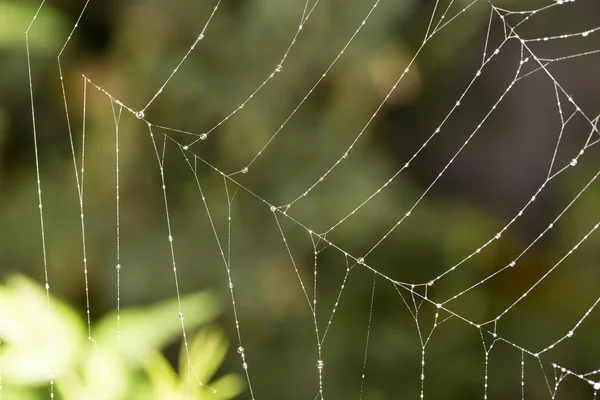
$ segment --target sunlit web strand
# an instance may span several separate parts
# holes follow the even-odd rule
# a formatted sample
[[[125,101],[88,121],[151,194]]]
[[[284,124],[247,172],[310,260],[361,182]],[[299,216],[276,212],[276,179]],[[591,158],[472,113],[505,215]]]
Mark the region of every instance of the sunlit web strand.
[[[594,126],[594,122],[586,115],[573,98],[573,96],[568,93],[556,79],[548,70],[544,64],[531,49],[525,40],[518,35],[515,30],[515,27],[511,26],[505,19],[502,19],[503,22],[511,32],[514,37],[520,41],[522,45],[529,55],[531,57],[537,62],[540,67],[545,73],[548,78],[551,79],[556,86],[560,91],[584,118],[592,127],[596,133],[600,136],[600,131]],[[494,10],[498,13],[496,9]]]
[[[523,208],[497,233],[483,245],[478,248],[463,259],[444,272],[428,282],[419,285],[432,285],[446,275],[453,271],[459,266],[484,250],[489,245],[493,242],[500,239],[505,231],[519,218],[524,215],[524,213],[546,186],[546,184],[556,177],[556,174],[546,180],[535,193],[527,202]],[[519,259],[546,233],[550,230],[581,196],[600,175],[600,170],[577,194],[575,197],[555,218],[521,253],[502,269],[484,279],[486,280],[500,272],[507,267],[514,267]],[[566,171],[565,167],[561,172]],[[471,289],[470,287],[467,291]]]
[[[227,241],[227,255],[226,255],[222,244],[216,229],[215,223],[209,208],[197,171],[197,161],[195,158],[193,165],[185,151],[179,146],[182,154],[193,175],[205,210],[211,227],[212,232],[216,242],[227,273],[228,287],[230,295],[238,341],[238,346],[237,351],[240,356],[248,385],[252,398],[254,397],[245,350],[243,344],[235,297],[233,280],[231,274],[231,240],[232,204],[236,196],[238,189],[236,189],[233,195],[230,195],[226,180],[224,177],[224,186],[227,198],[228,206]]]
[[[352,216],[371,200],[379,194],[401,173],[410,166],[410,165],[435,137],[440,133],[442,128],[454,112],[460,105],[461,100],[465,98],[467,94],[478,78],[487,64],[499,53],[494,53],[484,61],[471,80],[464,91],[462,93],[438,126],[434,131],[400,169],[393,174],[388,180],[343,218],[326,230],[324,234],[328,234]],[[502,48],[506,40],[497,47]]]
[[[363,361],[363,365],[361,379],[361,384],[359,400],[362,400],[363,396],[364,384],[366,375],[366,371],[368,352],[369,342],[371,327],[373,310],[376,284],[376,279],[377,275],[373,273],[373,281],[369,314],[367,329],[365,349]]]
[[[361,30],[379,3],[379,0],[377,0],[373,5],[366,16],[350,38],[325,71],[288,117],[284,121],[282,125],[277,130],[245,167],[235,173],[247,173],[250,167],[266,149],[294,115],[314,90],[322,81],[340,58]],[[208,134],[218,127],[222,123],[234,114],[231,114],[207,132],[200,135],[190,132],[171,128],[159,125],[160,128],[190,135],[198,136],[198,138],[183,147],[186,149],[200,140],[206,139]],[[423,45],[436,33],[450,22],[468,9],[475,1],[474,1],[444,24],[440,25],[444,17],[448,12],[450,8],[451,2],[440,18],[431,35],[424,40]],[[293,202],[284,207],[289,208]],[[409,65],[410,66],[414,60],[414,58]],[[344,153],[346,157],[348,152]],[[243,105],[238,108],[243,108]],[[403,78],[401,77],[398,82]]]
[[[42,0],[33,17],[25,33],[29,91],[31,108],[32,126],[34,148],[38,204],[40,224],[42,251],[46,298],[48,321],[48,325],[47,329],[48,335],[48,351],[47,355],[50,367],[49,375],[50,399],[54,399],[54,359],[53,336],[53,319],[50,301],[50,290],[45,233],[41,182],[40,173],[40,167],[38,143],[35,107],[34,103],[33,86],[29,37],[29,33],[46,1]],[[0,386],[0,397],[2,394],[2,390]]]
[[[482,330],[484,325],[494,321],[494,319],[483,324],[478,324],[463,317],[446,308],[441,303],[436,303],[432,300],[422,295],[414,290],[416,286],[404,283],[397,282],[373,268],[363,264],[365,266],[386,280],[397,286],[399,286],[425,301],[471,325]],[[269,206],[268,202],[230,177],[228,177],[209,163],[197,156],[194,156],[199,160],[219,173],[227,178],[231,182],[263,202]],[[541,359],[540,355],[524,348],[512,342],[505,339],[493,332],[485,330],[486,333],[493,335],[499,340],[504,342],[536,358]],[[303,228],[307,231],[311,231],[309,229],[293,218],[281,211],[275,210],[277,214],[282,215]],[[584,380],[593,385],[596,384],[592,381],[584,379],[581,374],[570,372],[570,374]],[[349,254],[332,243],[331,246],[346,254]],[[310,307],[310,301],[307,293],[304,292]],[[327,238],[321,240],[328,242]],[[284,242],[288,242],[283,236]]]
[[[600,302],[600,296],[588,309],[584,314],[577,322],[572,329],[571,329],[563,336],[543,349],[538,352],[538,354],[543,354],[543,353],[552,349],[559,344],[565,340],[573,337],[575,332],[583,322],[587,318]]]
[[[404,285],[400,284],[398,285],[394,284],[394,286],[402,288],[413,295],[418,297],[424,301],[446,312],[452,316],[474,327],[498,341],[501,341],[525,354],[533,357],[541,363],[542,359],[542,355],[526,349],[513,342],[506,339],[499,335],[495,332],[485,329],[484,326],[489,324],[489,322],[481,324],[476,323],[454,312],[442,305],[433,301],[426,296],[416,291],[414,285]],[[568,369],[564,368],[565,370],[568,374],[578,378],[591,385],[595,388],[597,384],[600,390],[600,382],[595,382],[587,378],[586,375],[574,372]],[[563,368],[559,364],[552,363],[560,368]]]
[[[171,259],[179,313],[178,316],[181,326],[183,343],[186,354],[188,366],[199,385],[214,392],[217,390],[208,386],[200,380],[193,364],[191,361],[184,319],[184,313],[182,308],[178,274],[174,246],[174,239],[171,227],[171,221],[167,196],[165,175],[164,174],[164,166],[166,147],[166,142],[167,138],[165,135],[160,151],[153,132],[151,124],[147,123],[149,133],[160,171],[161,182],[162,186],[163,200],[168,234],[167,238],[169,245]]]
[[[328,233],[350,217],[370,200],[378,194],[401,172],[410,165],[412,161],[424,148],[429,142],[440,130],[450,116],[458,106],[476,79],[481,73],[486,64],[494,57],[503,46],[511,37],[506,37],[504,41],[500,44],[490,57],[486,59],[486,55],[488,46],[488,41],[490,33],[491,22],[494,11],[492,8],[491,11],[483,54],[483,59],[481,68],[477,71],[476,75],[463,93],[454,107],[449,112],[433,134],[425,141],[419,149],[400,170],[395,173],[390,179],[349,214],[325,232]],[[525,77],[532,73],[532,71],[520,77],[516,77],[513,81],[513,84]],[[521,59],[521,65],[529,59],[522,60]],[[590,52],[591,55],[594,52]],[[537,68],[534,72],[538,70]]]
[[[394,174],[390,179],[349,214],[331,227],[324,233],[328,233],[354,214],[371,199],[381,192],[386,187],[390,184],[393,179],[406,168],[408,167],[413,160],[424,148],[440,130],[446,121],[458,106],[458,102],[450,111],[436,130],[423,144],[401,169]],[[497,52],[495,52],[486,60],[485,55],[487,50],[488,40],[490,32],[491,22],[491,17],[489,22],[484,51],[484,59],[481,68],[478,70],[476,75],[470,83],[467,88],[460,97],[458,101],[460,101],[471,87],[475,80],[481,73],[485,66]],[[561,58],[560,60],[583,55],[595,54],[598,51],[590,51],[592,52],[581,53],[577,55]],[[513,83],[531,74],[532,72],[530,72],[520,77],[516,77]],[[496,49],[500,49],[506,41],[510,39],[510,37],[504,40],[504,42]],[[537,71],[542,68],[541,67],[534,70],[533,72]],[[493,16],[494,11],[492,8],[491,12]],[[525,58],[522,63],[528,61]],[[347,153],[345,153],[343,157],[347,157]],[[558,61],[559,59],[553,60]]]
[[[195,162],[197,160],[195,157]],[[164,148],[163,146],[163,150],[164,152]]]
[[[366,24],[368,20],[381,0],[377,0],[370,9],[368,13],[364,18],[361,23],[343,47],[316,82],[280,126],[257,153],[239,172],[247,172],[249,168],[259,157],[266,149],[296,113],[308,98],[314,91],[318,85],[322,82],[345,52],[355,38]]]
[[[402,222],[412,214],[412,212],[424,198],[445,172],[469,143],[482,126],[513,87],[516,78],[519,74],[523,63],[520,63],[512,82],[507,87],[481,121],[477,127],[455,153],[446,165],[418,199],[410,208],[403,217],[394,224],[393,227],[388,230],[384,236],[371,247],[363,257],[364,259],[372,252],[387,238],[389,237]],[[523,49],[521,46],[521,60],[523,60]],[[460,101],[457,101],[457,106],[460,105]]]
[[[206,30],[217,10],[222,0],[218,0],[205,24],[193,43],[178,64],[158,90],[142,110],[137,113],[143,116],[145,111],[163,91],[167,85],[194,49],[198,42],[204,38]]]
[[[290,207],[303,198],[304,198],[315,188],[326,179],[337,166],[345,159],[349,157],[350,152],[354,146],[363,135],[374,120],[392,94],[396,89],[398,85],[404,77],[409,71],[418,56],[426,44],[432,36],[425,37],[425,38],[399,77],[383,99],[355,138],[346,150],[322,176],[315,182],[307,188],[304,192],[289,203],[280,207],[287,211],[291,208]],[[457,14],[453,19],[456,18],[463,13],[478,0],[475,0],[460,11]],[[436,30],[434,34],[444,27],[447,23]]]
[[[217,171],[219,170],[213,167],[215,170],[222,174],[224,174],[220,171]],[[391,278],[387,277],[387,278],[391,280]],[[269,203],[265,201],[267,204]],[[203,162],[205,161],[203,160],[202,160]],[[258,195],[257,197],[259,197]],[[237,182],[236,183],[237,185]],[[262,199],[261,198],[261,200],[262,200]],[[264,200],[263,199],[263,201],[264,201]],[[287,216],[287,215],[286,214],[286,216]],[[288,217],[289,217],[289,216],[288,215]],[[359,258],[359,260],[360,260],[360,259]]]
[[[225,118],[220,121],[210,129],[200,134],[194,134],[198,136],[198,138],[185,146],[191,146],[201,140],[207,139],[208,135],[228,120],[239,111],[243,109],[248,102],[271,80],[274,78],[277,73],[281,71],[286,60],[291,50],[295,44],[300,33],[312,13],[316,7],[320,0],[316,0],[308,11],[309,0],[306,0],[301,19],[301,21],[296,31],[294,36],[276,67],[260,85],[236,108],[228,114]],[[144,115],[142,112],[140,116],[142,119]]]
[[[394,231],[396,227],[408,217],[416,206],[422,199],[449,166],[452,161],[457,157],[460,152],[477,131],[481,125],[481,123],[471,135],[455,155],[425,192],[406,214],[403,218],[398,221],[395,226],[390,229],[375,245],[367,252],[363,258],[367,256],[371,252],[390,234]],[[526,46],[522,39],[517,37],[521,43],[521,62],[515,78],[512,83],[508,86],[505,92],[486,116],[482,122],[482,124],[512,87],[516,81],[516,77],[518,77],[520,69],[523,64],[523,50]],[[564,92],[556,80],[550,75],[548,71],[544,69],[545,71],[552,79],[557,88],[559,88]],[[572,97],[569,96],[569,100],[576,106],[578,112],[585,116],[579,107],[573,102]],[[590,119],[587,116],[586,118],[594,130],[597,130]],[[577,162],[578,156],[571,164],[573,167]],[[528,50],[532,57],[536,58],[529,48]],[[536,197],[532,197],[533,201]],[[583,151],[579,153],[582,155]]]
[[[120,255],[120,184],[119,161],[119,125],[122,113],[123,107],[119,106],[118,113],[115,109],[115,104],[111,99],[111,109],[115,126],[115,172],[116,182],[115,187],[116,219],[116,265],[117,279],[116,283],[117,297],[117,347],[120,352],[120,339],[121,334],[120,327],[120,272],[121,268]]]
[[[236,182],[232,179],[230,178],[226,178],[233,182],[237,185],[243,188],[240,184]],[[258,196],[257,196],[253,193],[251,194],[253,194],[258,198],[262,200],[267,204],[268,204],[267,202]],[[204,161],[205,160],[199,159],[203,162],[209,165],[209,164]],[[211,167],[217,171],[218,171],[217,169],[211,166]],[[220,173],[224,176],[225,176],[222,172]],[[280,214],[284,215],[286,214],[282,213]],[[286,217],[287,217],[289,218],[290,217],[286,215]],[[388,280],[389,280],[391,281],[392,280],[388,278]],[[472,323],[471,323],[471,324],[475,325]],[[529,352],[528,352],[528,353],[532,354]]]
[[[588,239],[590,235],[600,227],[599,223],[595,224],[589,232],[565,255],[548,271],[537,281],[518,299],[496,317],[494,320],[497,321],[529,294],[532,290],[548,276],[581,245],[584,241]]]

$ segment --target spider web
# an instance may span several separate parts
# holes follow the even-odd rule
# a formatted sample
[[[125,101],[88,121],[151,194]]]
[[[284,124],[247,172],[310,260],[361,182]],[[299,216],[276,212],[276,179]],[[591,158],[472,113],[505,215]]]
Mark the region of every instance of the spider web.
[[[133,338],[122,337],[119,323],[122,293],[128,290],[120,278],[127,266],[120,254],[127,241],[122,240],[123,167],[119,156],[129,125],[145,129],[155,161],[153,174],[164,213],[164,242],[179,307],[183,346],[188,349],[185,311],[181,305],[182,271],[198,265],[181,259],[178,243],[185,242],[182,217],[172,208],[183,184],[194,186],[194,202],[202,214],[186,216],[211,235],[212,244],[201,243],[195,253],[198,259],[213,257],[209,267],[222,270],[220,286],[229,296],[240,372],[246,379],[247,391],[241,398],[269,398],[270,377],[254,374],[253,366],[269,358],[252,350],[256,330],[247,306],[262,289],[253,282],[253,261],[244,255],[256,235],[268,237],[264,257],[277,257],[276,268],[291,271],[296,284],[286,288],[302,298],[302,332],[313,335],[312,366],[302,364],[298,371],[315,370],[313,387],[297,389],[318,399],[339,398],[339,386],[350,387],[358,398],[386,398],[371,387],[392,387],[395,379],[369,373],[374,354],[388,353],[404,342],[418,349],[417,359],[396,359],[388,374],[410,373],[416,385],[410,388],[396,388],[394,393],[437,399],[450,392],[436,384],[441,373],[451,374],[455,362],[467,370],[485,399],[489,393],[503,393],[511,398],[529,398],[526,391],[554,399],[579,393],[595,400],[600,387],[598,356],[592,353],[590,363],[565,358],[579,337],[592,337],[600,297],[583,296],[579,301],[546,303],[551,291],[560,288],[559,297],[577,297],[578,291],[568,279],[584,262],[578,253],[592,254],[600,221],[579,217],[575,242],[561,243],[542,269],[531,266],[530,255],[559,228],[567,226],[579,204],[592,194],[600,171],[593,151],[600,140],[598,101],[580,102],[566,82],[580,59],[593,64],[598,58],[598,25],[572,30],[552,21],[583,2],[553,1],[520,3],[509,10],[486,0],[432,2],[428,23],[421,27],[421,42],[382,90],[376,102],[366,104],[363,115],[347,117],[359,123],[346,133],[348,140],[342,149],[323,142],[323,149],[311,147],[312,154],[294,155],[284,137],[297,134],[291,126],[329,78],[368,32],[386,0],[379,0],[360,6],[362,16],[314,78],[314,85],[303,89],[290,110],[278,111],[276,128],[260,135],[239,155],[215,157],[211,145],[238,116],[268,97],[271,86],[288,84],[293,80],[294,56],[326,2],[318,0],[302,2],[296,24],[278,60],[247,93],[235,93],[240,100],[221,119],[188,129],[155,121],[155,104],[168,95],[170,104],[178,101],[169,91],[185,64],[209,39],[223,4],[216,0],[190,47],[139,108],[85,74],[81,76],[82,122],[75,125],[62,58],[88,9],[87,0],[56,58],[79,209],[88,338],[102,359],[91,330],[92,310],[88,274],[89,223],[85,206],[86,159],[94,150],[86,131],[91,98],[104,102],[114,135],[115,220],[114,275],[116,282],[116,345]],[[459,237],[450,218],[431,222],[421,210],[430,208],[439,186],[453,186],[457,176],[476,179],[477,171],[467,169],[486,141],[499,142],[488,133],[502,134],[497,110],[510,109],[511,100],[526,94],[532,81],[555,106],[543,115],[514,112],[527,119],[517,126],[521,136],[514,146],[525,152],[545,153],[542,178],[518,192],[528,193],[502,222],[481,228],[480,241],[475,247],[459,246],[462,253],[452,252],[455,261],[438,271],[399,260],[386,261],[386,255],[411,235],[419,235],[423,225],[449,225],[440,235]],[[451,93],[444,112],[431,115],[431,130],[409,153],[401,165],[381,174],[381,182],[360,182],[359,166],[372,161],[366,143],[377,129],[377,121],[420,64],[453,38],[453,30],[466,16],[476,12],[484,29],[483,41],[477,43],[480,61],[458,93]],[[51,287],[44,220],[43,193],[52,190],[42,182],[38,146],[39,123],[28,40],[46,3],[42,1],[26,32],[28,64],[43,262],[49,321],[52,321]],[[377,334],[387,322],[376,319],[378,307],[393,307],[411,320],[417,341]],[[443,161],[420,188],[396,195],[407,174],[430,150],[438,153]],[[560,307],[577,307],[579,318],[552,329],[535,326],[535,312],[529,300],[538,296],[545,312],[557,312]],[[566,181],[571,189],[562,204],[540,224],[540,201],[551,191],[560,191]],[[475,312],[482,293],[497,290],[495,284],[518,280],[518,286],[483,312]],[[482,360],[466,360],[459,355],[462,337],[477,337]],[[495,77],[494,99],[488,105],[478,99],[481,79]],[[533,234],[522,249],[510,243],[513,228],[529,225]],[[283,170],[286,197],[273,196],[270,187],[274,170]],[[363,332],[344,332],[344,320],[362,318]],[[242,234],[249,218],[259,219],[265,231]],[[354,295],[363,298],[364,311],[343,307]],[[48,330],[48,359],[55,360],[52,322]],[[381,197],[397,196],[394,209],[381,209]],[[322,205],[328,196],[338,196],[340,205],[335,211]],[[294,381],[297,366],[286,364],[283,379]],[[328,358],[329,347],[342,347],[343,359]],[[356,183],[346,181],[340,171],[346,168],[356,172]],[[48,372],[50,398],[54,398],[54,371]],[[500,164],[509,166],[514,153],[507,153]],[[505,327],[523,324],[523,335]],[[551,136],[551,147],[535,144]],[[516,164],[516,174],[525,174],[526,166]],[[294,343],[291,338],[284,349],[293,353]],[[203,387],[207,384],[192,376],[191,381]],[[110,379],[110,371],[103,371],[101,380]],[[236,135],[253,136],[252,129]],[[468,114],[465,125],[456,122]],[[440,358],[451,366],[442,369]],[[357,193],[343,202],[347,192]],[[215,398],[225,395],[214,389]],[[559,123],[548,126],[547,118]]]

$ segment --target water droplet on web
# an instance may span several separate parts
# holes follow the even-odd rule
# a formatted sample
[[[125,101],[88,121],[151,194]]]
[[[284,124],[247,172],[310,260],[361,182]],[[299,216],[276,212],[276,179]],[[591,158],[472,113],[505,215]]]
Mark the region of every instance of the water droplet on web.
[[[243,173],[247,173],[248,172],[248,168],[246,167],[245,167],[240,171]]]
[[[200,135],[200,139],[203,140],[205,140],[207,138],[207,134],[205,133],[204,133]]]
[[[145,115],[144,112],[145,111],[139,111],[135,113],[135,116],[139,119],[143,119]]]
[[[248,368],[248,364],[244,362],[242,365],[243,369],[247,369]]]
[[[116,267],[117,270],[120,270],[121,266],[120,264],[117,264]]]
[[[183,319],[183,314],[181,313],[179,313],[178,316],[179,319]]]
[[[276,207],[275,206],[271,206],[270,209],[273,213],[274,212],[276,211]]]
[[[320,370],[323,369],[324,365],[323,361],[322,360],[318,360],[317,364],[317,368]]]
[[[186,145],[184,145],[183,148],[183,150],[188,150],[188,146]]]
[[[576,166],[577,164],[577,159],[573,159],[572,161],[571,159],[570,165],[572,166]]]
[[[244,348],[240,346],[239,348],[238,346],[237,352],[241,354],[242,353],[244,352]]]
[[[364,258],[360,257],[362,258],[358,258],[358,260],[357,260],[359,264],[364,264]]]
[[[277,64],[276,71],[279,72],[282,70],[282,66],[280,63],[278,66]]]
[[[593,386],[594,389],[596,390],[600,390],[600,382],[596,382]]]
[[[202,40],[204,38],[204,34],[202,33],[198,36],[198,40]]]

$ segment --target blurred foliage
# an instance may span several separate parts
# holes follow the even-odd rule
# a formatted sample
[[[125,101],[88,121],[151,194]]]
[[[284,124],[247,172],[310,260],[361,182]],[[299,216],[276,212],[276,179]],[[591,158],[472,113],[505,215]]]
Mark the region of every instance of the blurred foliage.
[[[209,390],[187,382],[209,381],[223,361],[223,370],[242,370],[239,356],[227,353],[224,336],[215,328],[205,328],[189,345],[189,364],[166,350],[168,362],[156,352],[181,334],[173,297],[175,289],[159,169],[146,125],[125,111],[119,123],[122,339],[135,339],[116,354],[115,124],[109,98],[88,84],[84,109],[82,74],[136,111],[143,108],[177,66],[202,29],[216,2],[91,0],[61,58],[77,158],[79,163],[85,110],[85,217],[89,294],[84,281],[80,212],[56,58],[86,2],[75,0],[46,1],[30,31],[31,80],[36,114],[50,291],[71,306],[55,301],[54,349],[61,354],[56,389],[68,399],[101,395],[103,388],[125,397],[139,384],[139,399],[153,392],[165,398],[213,398]],[[233,177],[271,204],[286,204],[298,197],[346,151],[416,53],[415,62],[346,159],[325,182],[291,208],[288,215],[321,233],[350,213],[407,163],[445,117],[481,65],[490,4],[481,0],[445,28],[422,50],[420,46],[435,0],[381,1],[361,32],[248,172]],[[427,282],[483,245],[514,217],[544,180],[559,129],[553,85],[539,73],[521,81],[438,182],[437,176],[496,101],[519,59],[519,48],[507,48],[487,67],[441,132],[407,168],[355,215],[326,236],[356,257],[367,252],[437,180],[408,219],[369,256],[368,264],[399,281]],[[226,269],[195,180],[177,147],[167,144],[164,167],[180,291],[184,304],[186,329],[193,329],[218,316],[227,338],[238,336],[227,280],[227,267],[231,273],[239,322],[257,399],[314,399],[318,382],[314,322],[272,215],[259,200],[229,184],[233,202],[229,205],[222,175],[199,163],[197,173],[222,245],[232,244]],[[239,107],[279,64],[299,25],[305,1],[224,0],[197,46],[145,114],[151,123],[197,133],[208,131]],[[372,400],[418,397],[421,351],[415,323],[391,284],[377,280],[367,370],[362,370],[373,275],[365,269],[352,268],[324,346],[324,386],[336,400],[356,397],[365,372],[364,398]],[[27,61],[23,35],[40,2],[25,0],[4,0],[0,7],[0,276],[19,271],[44,283]],[[344,46],[375,2],[360,0],[321,0],[304,26],[281,71],[237,113],[192,150],[220,170],[231,173],[245,167],[304,98]],[[590,240],[501,322],[499,331],[526,348],[537,349],[570,330],[596,297],[600,275],[598,247]],[[599,216],[597,185],[590,187],[562,220],[520,259],[519,264],[449,305],[452,310],[474,321],[486,321],[524,293],[573,245]],[[493,274],[526,249],[598,169],[593,148],[572,172],[553,180],[526,213],[498,240],[430,290],[443,300]],[[0,331],[7,335],[2,358],[4,382],[20,381],[20,400],[47,383],[47,339],[44,294],[19,277],[2,290],[23,286],[1,307]],[[482,396],[484,359],[480,338],[471,326],[452,319],[436,331],[428,350],[426,392],[430,398],[476,399]],[[539,13],[520,28],[529,38],[572,31],[597,25],[600,2],[577,0],[577,4]],[[580,372],[599,368],[598,317],[589,316],[574,339],[549,352],[548,358]],[[597,56],[592,55],[548,66],[585,109],[597,109]],[[319,254],[318,324],[327,324],[347,267],[345,257],[329,248]],[[519,389],[520,353],[508,347],[492,355],[488,398],[511,398]],[[283,218],[281,223],[303,282],[313,282],[314,259],[311,239],[304,230]],[[88,293],[94,340],[112,376],[105,384],[82,318]],[[586,124],[565,131],[563,160],[570,160]],[[236,375],[226,375],[207,385],[234,396],[242,389]],[[526,398],[545,398],[544,378],[532,372]],[[588,50],[566,41],[552,41],[552,50],[562,55]],[[500,44],[503,28],[494,21],[489,50]],[[210,288],[226,309],[222,311],[197,291]],[[521,0],[496,0],[496,6],[523,9]],[[526,9],[542,8],[551,1],[530,0]],[[590,388],[571,388],[571,399]],[[456,0],[453,12],[472,3]],[[185,141],[187,136],[169,131],[176,140]],[[155,127],[155,138],[167,132]]]
[[[181,298],[181,305],[176,301],[170,301],[137,309],[125,309],[118,313],[109,313],[93,325],[89,336],[86,323],[72,308],[52,297],[48,298],[44,289],[23,276],[13,276],[0,289],[0,353],[2,361],[2,399],[38,399],[47,398],[49,371],[53,371],[54,377],[55,399],[76,399],[204,399],[208,387],[222,399],[232,399],[243,390],[243,383],[237,375],[230,374],[211,381],[221,366],[228,344],[222,332],[212,327],[202,327],[189,343],[189,352],[183,343],[179,356],[179,370],[175,372],[159,350],[181,336],[181,324],[173,323],[180,306],[188,311],[185,315],[187,331],[193,331],[213,320],[219,312],[219,307],[213,296],[207,293],[190,294]],[[119,314],[120,331],[116,323]]]

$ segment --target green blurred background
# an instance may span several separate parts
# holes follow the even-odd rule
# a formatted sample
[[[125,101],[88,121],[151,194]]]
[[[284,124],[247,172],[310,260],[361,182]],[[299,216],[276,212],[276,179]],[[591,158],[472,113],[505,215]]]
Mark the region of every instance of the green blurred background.
[[[432,37],[372,122],[362,130],[422,44],[435,0],[381,0],[356,38],[247,172],[231,177],[271,205],[283,206],[295,200],[337,161],[362,131],[350,154],[323,182],[288,210],[288,215],[319,234],[329,230],[390,179],[421,148],[460,98],[460,103],[431,142],[384,190],[327,235],[327,239],[356,258],[363,256],[427,193],[408,217],[366,259],[367,264],[386,276],[402,282],[425,283],[452,267],[494,237],[535,195],[537,199],[501,237],[427,290],[434,302],[444,301],[509,264],[537,238],[598,172],[598,151],[595,145],[537,194],[547,175],[561,129],[554,82],[531,59],[522,67],[521,78],[486,119],[487,115],[513,79],[522,58],[520,42],[509,39],[461,98],[481,64],[487,36],[488,56],[501,44],[505,33],[497,14],[490,20],[491,3],[479,0]],[[44,277],[24,31],[40,3],[24,0],[0,2],[0,266],[2,321],[3,383],[5,398],[48,398],[47,365],[43,364]],[[196,172],[222,244],[231,243],[231,272],[244,351],[255,399],[312,399],[319,394],[318,357],[313,319],[277,224],[266,204],[200,162]],[[108,371],[108,382],[129,375],[107,398],[175,398],[157,389],[163,377],[177,373],[186,387],[185,361],[177,370],[181,340],[160,173],[147,125],[124,110],[119,124],[121,243],[120,306],[141,313],[123,343],[138,343],[125,364]],[[135,111],[143,108],[166,80],[202,30],[215,5],[213,1],[156,0],[123,2],[91,0],[61,60],[78,162],[81,154],[84,104],[82,74]],[[198,44],[158,98],[144,112],[150,123],[199,134],[218,125],[273,73],[297,31],[305,1],[223,0]],[[32,85],[36,115],[50,292],[64,302],[63,343],[70,354],[93,352],[85,327],[86,301],[78,196],[56,57],[82,11],[83,0],[50,0],[45,3],[29,35]],[[378,276],[371,309],[373,272],[359,265],[350,270],[323,347],[323,388],[327,399],[415,399],[420,395],[421,349],[417,327],[399,292],[411,303],[411,293]],[[206,376],[228,379],[219,394],[195,393],[196,398],[249,398],[225,269],[196,181],[178,147],[167,140],[164,167],[179,286],[183,299],[189,340],[198,331],[217,350],[196,352]],[[232,173],[246,167],[318,81],[375,4],[364,0],[319,0],[279,71],[245,106],[189,150],[223,172]],[[89,84],[86,91],[84,200],[90,312],[99,347],[115,357],[117,287],[116,283],[115,124],[109,98]],[[600,248],[596,232],[497,324],[498,335],[535,353],[567,334],[598,298]],[[600,186],[594,181],[552,228],[511,267],[446,306],[476,324],[493,319],[539,280],[600,220]],[[485,357],[479,330],[453,317],[435,329],[426,350],[425,395],[431,399],[475,399],[484,396]],[[526,355],[526,399],[550,398],[542,369],[554,380],[553,361],[579,374],[600,369],[599,317],[594,310],[571,337],[538,359]],[[526,39],[594,29],[600,20],[600,5],[592,0],[580,0],[540,11],[520,24],[516,32]],[[599,115],[599,53],[549,63],[546,68],[591,120]],[[323,334],[346,273],[347,257],[321,241],[317,261],[317,321]],[[521,351],[499,342],[490,353],[488,398],[521,398]],[[89,398],[106,385],[88,361],[63,355],[55,392],[57,398]],[[303,282],[312,297],[315,260],[309,233],[278,212],[278,218]],[[600,49],[598,33],[566,39],[527,43],[539,58],[553,59]],[[569,163],[586,143],[592,127],[579,113],[564,126],[553,173]],[[593,398],[592,387],[578,378],[566,377],[555,399]],[[517,10],[540,9],[554,2],[497,0],[494,6]],[[425,302],[420,310],[420,329],[430,330],[436,308]],[[13,363],[40,366],[35,378],[10,373]],[[152,128],[160,147],[164,132],[183,144],[190,142],[189,135]],[[446,14],[446,21],[472,3],[456,0]],[[558,94],[565,119],[575,111],[565,94]],[[484,119],[483,125],[445,171],[445,166]],[[14,349],[30,346],[35,341],[40,351],[25,355]],[[69,375],[87,376],[76,392]],[[366,336],[371,311],[367,364],[363,370]],[[157,359],[159,349],[175,369],[171,371]],[[154,320],[161,303],[171,311]],[[519,24],[524,15],[507,16],[508,23]],[[29,276],[41,286],[32,285],[15,274]],[[438,4],[438,18],[450,3]],[[208,303],[192,298],[206,294]]]

